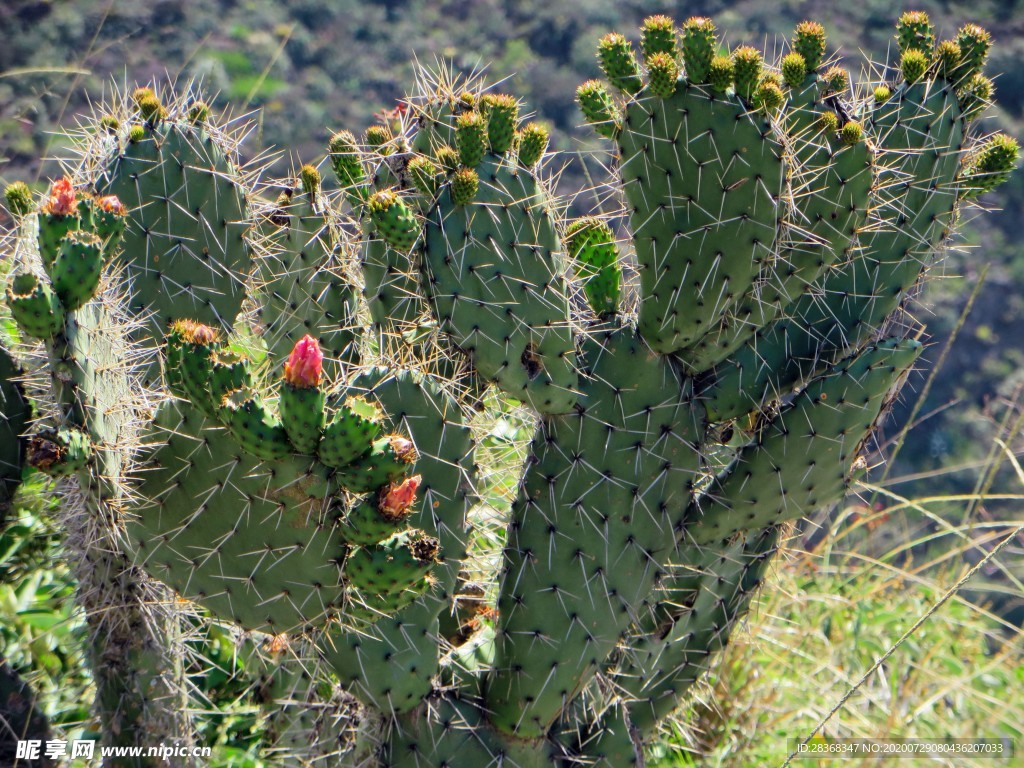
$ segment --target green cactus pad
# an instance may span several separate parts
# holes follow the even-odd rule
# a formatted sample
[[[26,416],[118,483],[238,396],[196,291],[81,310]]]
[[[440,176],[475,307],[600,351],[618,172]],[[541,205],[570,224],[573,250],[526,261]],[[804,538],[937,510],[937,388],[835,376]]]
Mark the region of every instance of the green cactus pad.
[[[63,328],[65,311],[59,299],[49,285],[30,272],[19,272],[12,277],[6,293],[7,304],[15,321],[20,329],[29,336],[39,339],[51,338]]]
[[[520,131],[518,139],[518,159],[521,165],[526,168],[532,168],[541,158],[547,149],[549,141],[549,132],[546,127],[536,122],[526,124]]]
[[[668,353],[692,344],[713,328],[730,306],[750,289],[761,261],[768,257],[775,236],[783,181],[783,151],[767,123],[753,114],[735,97],[710,99],[701,89],[681,86],[670,99],[639,98],[626,106],[625,128],[619,136],[620,173],[628,206],[639,267],[641,295],[639,330],[655,350]],[[688,136],[685,149],[678,143],[677,136]]]
[[[21,437],[31,416],[31,408],[26,400],[23,388],[17,379],[23,372],[6,349],[0,346],[0,528],[4,525],[13,497],[22,478],[25,448],[24,441]]]
[[[682,52],[684,61],[686,78],[689,83],[698,85],[708,82],[712,60],[717,52],[716,27],[710,19],[699,17],[690,17],[683,26]]]
[[[325,506],[337,487],[327,479],[327,470],[302,457],[287,455],[270,465],[241,450],[232,436],[194,411],[182,412],[168,404],[159,412],[152,438],[161,443],[139,476],[139,492],[152,502],[141,506],[127,522],[127,539],[139,564],[154,576],[218,615],[247,629],[279,633],[319,625],[342,607],[344,596],[339,561],[346,547]],[[214,466],[230,467],[230,482],[209,470]]]
[[[345,274],[346,253],[336,226],[324,208],[326,202],[304,191],[293,195],[284,207],[276,207],[265,223],[269,237],[255,264],[256,324],[272,359],[283,361],[299,339],[308,334],[317,338],[325,355],[325,367],[328,380],[336,376],[339,364],[353,361],[359,356],[355,338],[357,291]]]
[[[214,398],[210,385],[211,377],[211,359],[214,353],[220,349],[222,344],[219,333],[211,327],[188,321],[179,321],[171,324],[167,340],[167,365],[170,378],[179,383],[185,396],[208,416],[215,415],[222,401]]]
[[[325,426],[323,437],[318,446],[318,454],[320,462],[329,467],[337,469],[345,467],[369,453],[373,448],[375,439],[381,428],[381,410],[372,404],[357,398],[349,398],[332,407],[333,415],[329,423]]]
[[[813,72],[818,68],[824,56],[826,49],[826,37],[824,29],[820,23],[812,21],[803,21],[796,26],[792,42],[792,47],[794,51],[803,57],[807,69]]]
[[[935,44],[934,30],[926,12],[910,11],[901,15],[898,20],[896,37],[901,55],[912,50],[916,50],[926,54],[930,54]]]
[[[309,455],[315,455],[325,427],[325,394],[319,387],[301,388],[283,381],[279,390],[279,399],[278,406],[281,419],[289,440],[296,451]]]
[[[618,33],[610,33],[601,38],[598,45],[598,58],[603,72],[610,83],[619,90],[627,94],[634,94],[640,91],[643,84],[639,74],[639,68],[631,45],[627,39]]]
[[[329,158],[334,173],[340,186],[345,192],[351,204],[356,207],[365,201],[369,193],[366,171],[362,163],[360,151],[354,135],[348,131],[341,131],[333,135],[328,144]]]
[[[690,386],[665,358],[651,352],[633,330],[625,327],[593,335],[584,345],[586,368],[576,413],[546,419],[532,444],[532,460],[513,508],[500,591],[497,656],[485,693],[491,722],[500,730],[528,739],[545,734],[566,702],[586,685],[615,646],[653,584],[656,569],[650,566],[671,551],[689,493],[679,491],[695,478],[701,459],[696,446],[703,428],[701,407],[690,400]]]
[[[71,231],[61,242],[59,252],[49,269],[53,288],[66,310],[73,311],[78,309],[93,297],[97,289],[104,264],[104,248],[101,240],[89,230]]]
[[[505,153],[512,147],[517,126],[519,111],[519,103],[513,96],[506,94],[486,94],[482,101],[485,111],[487,123],[487,133],[491,151],[495,153]]]
[[[589,304],[599,317],[617,312],[622,272],[618,259],[618,248],[614,234],[606,222],[596,218],[585,218],[572,221],[566,229],[566,241],[568,253],[574,264],[579,278],[583,283]]]
[[[965,123],[952,89],[927,81],[898,88],[884,103],[878,105],[866,130],[874,136],[879,155],[876,163],[908,180],[905,184],[879,186],[872,194],[871,206],[879,210],[884,220],[860,235],[860,248],[852,257],[828,272],[787,310],[787,315],[759,330],[756,335],[716,370],[716,375],[703,394],[708,412],[716,421],[740,416],[787,392],[851,348],[866,343],[899,304],[934,259],[935,249],[949,233],[957,203],[956,182],[964,140]],[[862,290],[856,286],[885,286],[879,290]],[[859,151],[860,143],[849,149]]]
[[[218,349],[213,352],[209,359],[210,371],[208,387],[214,403],[221,403],[226,395],[236,390],[254,387],[251,360],[245,355],[230,349]]]
[[[230,393],[224,398],[217,412],[218,417],[243,450],[258,458],[270,461],[283,458],[293,451],[285,428],[278,417],[272,413],[257,392],[251,389],[240,389]]]
[[[750,46],[743,46],[733,51],[733,64],[736,92],[746,103],[750,103],[761,79],[763,68],[763,57],[760,51]]]
[[[185,117],[163,120],[156,129],[147,128],[143,140],[121,145],[119,151],[109,159],[95,185],[101,195],[116,195],[130,213],[115,264],[123,269],[130,288],[129,311],[148,318],[150,332],[139,335],[141,341],[151,343],[163,338],[171,321],[184,315],[217,328],[230,328],[241,307],[245,292],[245,279],[251,268],[250,250],[245,239],[248,223],[246,190],[237,171],[234,153],[202,123],[194,124]]]
[[[674,20],[664,15],[654,15],[645,19],[641,26],[641,48],[645,62],[648,66],[653,56],[665,55],[674,60],[678,56],[677,39]]]
[[[563,251],[544,190],[533,173],[505,165],[496,158],[486,158],[478,168],[481,183],[476,200],[467,206],[455,206],[450,193],[444,191],[428,217],[425,246],[426,285],[439,326],[468,354],[482,377],[496,382],[505,392],[544,413],[564,413],[572,407],[576,397],[575,352],[570,324]]]
[[[458,116],[456,120],[456,145],[462,165],[468,168],[475,169],[484,157],[487,149],[487,121],[477,112],[467,112]]]
[[[391,517],[383,513],[380,506],[380,497],[375,492],[355,504],[346,512],[341,532],[347,542],[354,545],[371,546],[379,543],[401,531],[406,525],[407,519],[412,512],[412,508],[407,509],[403,514],[397,517]]]
[[[763,430],[755,443],[741,450],[734,464],[705,491],[688,514],[686,535],[699,545],[721,541],[733,533],[785,522],[840,500],[852,476],[863,442],[869,437],[889,393],[922,352],[924,347],[917,341],[882,341],[839,363],[811,383]]]
[[[591,125],[598,134],[608,138],[614,139],[621,129],[622,116],[603,83],[593,80],[581,85],[577,90],[576,97],[587,123]]]

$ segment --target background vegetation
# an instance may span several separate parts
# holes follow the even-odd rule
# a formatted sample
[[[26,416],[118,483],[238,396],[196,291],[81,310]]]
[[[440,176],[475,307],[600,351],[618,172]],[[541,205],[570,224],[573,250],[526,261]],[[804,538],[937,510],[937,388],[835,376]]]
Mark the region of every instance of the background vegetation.
[[[486,67],[555,128],[553,144],[571,164],[560,179],[562,192],[587,188],[586,165],[573,155],[598,148],[571,100],[577,84],[599,73],[592,50],[598,36],[614,28],[631,35],[645,15],[713,15],[732,46],[745,42],[781,47],[797,20],[820,19],[851,70],[867,66],[862,50],[884,60],[892,46],[892,22],[903,8],[886,0],[839,3],[820,0],[691,0],[681,3],[629,0],[296,0],[145,0],[5,0],[0,7],[0,182],[24,179],[41,183],[55,175],[65,142],[59,131],[122,83],[200,80],[219,106],[256,123],[247,154],[287,147],[272,162],[278,174],[322,155],[327,136],[340,127],[362,130],[409,88],[413,62],[451,61],[465,70]],[[804,736],[885,650],[1021,520],[1021,484],[1010,458],[1024,448],[1024,243],[1018,234],[1024,215],[1024,174],[1019,173],[985,204],[999,210],[968,226],[941,273],[927,284],[932,349],[881,439],[891,459],[843,510],[804,526],[742,639],[731,648],[690,714],[697,728],[671,736],[661,760],[686,766],[696,759],[674,751],[683,746],[709,765],[769,765],[785,759],[786,739]],[[831,735],[1000,735],[1021,737],[1023,698],[1024,538],[1019,535],[872,677],[826,730]],[[32,677],[56,723],[70,725],[84,721],[90,684],[77,650],[80,628],[69,599],[74,585],[61,562],[45,506],[28,488],[13,526],[0,536],[0,655]],[[942,34],[951,35],[965,20],[981,23],[995,34],[992,64],[999,104],[987,126],[1024,137],[1024,0],[919,1],[912,6],[929,12]],[[209,718],[206,738],[223,746],[222,760],[249,761],[258,726],[254,715],[239,707]],[[223,680],[203,683],[223,695],[235,670],[226,669]],[[568,202],[584,209],[596,198],[586,195]]]

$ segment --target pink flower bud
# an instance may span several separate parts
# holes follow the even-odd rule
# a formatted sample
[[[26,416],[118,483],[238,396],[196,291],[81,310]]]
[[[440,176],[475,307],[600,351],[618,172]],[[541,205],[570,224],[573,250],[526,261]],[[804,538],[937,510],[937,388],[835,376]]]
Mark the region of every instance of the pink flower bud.
[[[417,491],[423,479],[419,474],[398,483],[393,483],[385,487],[380,493],[379,510],[384,517],[390,520],[398,520],[403,516],[415,500]]]
[[[323,361],[323,354],[316,339],[307,334],[296,343],[285,365],[284,377],[286,382],[297,388],[314,388],[319,386],[322,373]]]
[[[53,215],[69,216],[77,213],[76,206],[76,193],[70,179],[64,177],[52,184],[49,197],[42,209],[43,213]]]
[[[95,204],[101,211],[114,214],[120,216],[126,215],[127,209],[117,196],[112,195],[108,196],[99,197],[95,200]]]

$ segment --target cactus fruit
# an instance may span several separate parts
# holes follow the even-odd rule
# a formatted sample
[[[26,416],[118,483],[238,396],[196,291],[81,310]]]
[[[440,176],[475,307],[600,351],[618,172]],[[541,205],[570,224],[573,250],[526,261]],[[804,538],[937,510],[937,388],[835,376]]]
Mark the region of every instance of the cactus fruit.
[[[545,179],[548,131],[536,122],[520,127],[520,101],[449,73],[421,73],[419,91],[364,136],[336,132],[326,149],[341,191],[326,191],[315,164],[282,182],[265,182],[238,165],[232,141],[203,102],[166,103],[143,88],[114,115],[89,126],[85,162],[36,206],[26,188],[11,186],[6,199],[18,219],[7,302],[22,333],[14,352],[45,361],[47,376],[27,380],[41,416],[28,461],[58,476],[80,511],[68,517],[81,545],[82,603],[99,631],[103,593],[149,641],[113,634],[133,650],[127,665],[96,668],[106,722],[122,738],[183,728],[155,704],[154,691],[173,698],[173,615],[140,607],[166,587],[248,632],[271,632],[264,679],[267,698],[290,696],[313,712],[320,685],[304,685],[284,657],[290,647],[315,653],[379,724],[380,750],[343,753],[341,763],[419,768],[468,764],[642,766],[644,748],[726,643],[767,572],[791,520],[839,500],[865,469],[870,440],[922,347],[908,336],[880,332],[914,325],[901,309],[956,224],[961,205],[1003,183],[1018,163],[1019,145],[1004,134],[980,140],[971,121],[992,101],[992,85],[982,71],[992,41],[975,25],[938,47],[927,15],[908,12],[898,24],[899,58],[862,104],[845,68],[827,67],[822,25],[803,21],[779,61],[745,45],[723,56],[712,20],[650,17],[640,31],[640,60],[626,37],[612,32],[598,42],[598,60],[611,87],[589,80],[575,93],[584,117],[611,148],[627,221],[594,215],[567,222]],[[495,413],[516,404],[536,417],[493,586],[472,585],[469,529],[477,479],[473,431]],[[324,722],[284,708],[270,735],[292,753],[323,737]],[[458,607],[467,594],[480,606],[470,617]]]

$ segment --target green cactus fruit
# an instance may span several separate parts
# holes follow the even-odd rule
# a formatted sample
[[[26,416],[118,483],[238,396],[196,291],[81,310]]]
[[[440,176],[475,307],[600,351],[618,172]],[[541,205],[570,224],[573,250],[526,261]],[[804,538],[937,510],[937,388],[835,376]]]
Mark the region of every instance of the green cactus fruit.
[[[598,218],[588,217],[571,222],[566,231],[566,242],[567,250],[582,283],[590,306],[600,318],[617,312],[622,274],[621,267],[618,262],[618,247],[613,233],[607,222]]]
[[[102,241],[93,233],[85,230],[70,231],[61,243],[59,252],[49,270],[53,288],[67,311],[77,310],[93,297],[98,287],[104,264],[104,250]]]
[[[614,139],[621,129],[622,116],[603,83],[595,80],[591,80],[581,85],[577,90],[577,100],[588,124],[592,126],[597,133],[608,138]]]
[[[668,98],[674,93],[679,74],[677,61],[665,53],[656,53],[647,59],[647,64],[649,79],[649,89],[651,94],[659,98]]]
[[[289,440],[297,452],[310,455],[315,454],[325,426],[325,395],[320,385],[323,366],[323,354],[315,338],[307,335],[297,342],[284,368],[284,378],[279,390],[279,408],[281,419]]]
[[[6,291],[6,302],[16,323],[23,333],[36,339],[48,339],[59,333],[64,324],[65,310],[59,299],[48,284],[40,280],[35,274],[28,272],[20,272],[13,275]]]
[[[785,102],[785,95],[779,85],[771,80],[766,80],[762,79],[762,81],[755,92],[753,100],[754,105],[765,115],[772,115]]]
[[[806,61],[802,55],[795,52],[787,54],[782,60],[781,65],[782,75],[786,85],[791,88],[799,88],[803,83],[808,71]]]
[[[180,385],[182,393],[207,416],[216,416],[221,403],[213,398],[210,388],[212,354],[222,346],[219,332],[214,328],[189,320],[180,320],[171,324],[167,339],[167,368],[170,379]]]
[[[487,94],[483,100],[487,124],[487,133],[491,151],[497,153],[507,152],[512,146],[517,126],[519,111],[519,103],[513,96],[506,94]]]
[[[421,475],[415,475],[399,482],[386,485],[377,492],[358,502],[345,513],[342,534],[347,542],[354,545],[371,546],[387,539],[405,528],[409,517],[413,512],[412,506],[416,500],[416,492],[422,481]]]
[[[217,411],[218,417],[243,450],[260,459],[271,461],[283,458],[293,451],[285,427],[277,416],[271,412],[257,391],[250,389],[240,389],[232,392],[224,397]]]
[[[394,138],[393,132],[387,124],[370,125],[365,132],[364,137],[364,142],[368,148],[381,155],[389,155],[394,150],[390,145]]]
[[[819,121],[822,133],[827,138],[832,137],[838,133],[840,125],[839,121],[840,119],[836,112],[828,111],[821,114]]]
[[[703,429],[700,405],[690,400],[690,383],[680,376],[668,359],[652,352],[632,329],[625,326],[592,333],[584,343],[585,376],[581,377],[579,406],[573,414],[546,419],[533,440],[531,461],[513,508],[498,608],[498,639],[494,669],[486,686],[486,709],[498,730],[527,739],[545,734],[569,699],[586,685],[612,651],[653,584],[656,569],[650,566],[671,550],[688,494],[677,492],[697,470],[701,460],[695,446]],[[565,647],[581,649],[582,653],[564,654]]]
[[[339,471],[340,480],[345,487],[355,493],[366,493],[398,481],[409,474],[414,467],[419,454],[413,443],[407,438],[401,435],[394,434],[374,441],[371,451]]]
[[[476,168],[483,158],[487,147],[487,124],[482,115],[474,111],[460,114],[456,121],[456,144],[462,166],[470,168]]]
[[[417,156],[410,161],[408,168],[414,186],[419,193],[429,198],[436,197],[441,181],[441,172],[437,165],[429,158],[425,156]]]
[[[825,84],[826,92],[832,94],[842,94],[846,92],[850,85],[850,77],[848,72],[843,68],[838,66],[834,66],[825,71],[821,77]]]
[[[740,450],[737,460],[695,502],[688,516],[687,534],[698,546],[721,541],[737,531],[756,529],[797,518],[814,509],[839,501],[852,477],[863,443],[869,438],[889,393],[924,350],[918,341],[888,340],[869,345],[865,350],[839,363],[808,385],[758,436],[755,443]]]
[[[824,28],[820,23],[810,20],[801,22],[796,26],[791,43],[793,51],[802,56],[808,71],[812,72],[816,71],[823,59],[826,49],[826,36]]]
[[[547,149],[549,140],[549,131],[544,125],[534,122],[526,124],[519,132],[518,145],[518,160],[521,165],[528,169],[537,164]]]
[[[101,117],[99,123],[99,130],[108,135],[112,136],[116,136],[121,126],[121,122],[115,115],[108,114]]]
[[[845,145],[854,145],[862,141],[863,137],[863,128],[859,122],[852,121],[845,124],[840,131],[840,138]]]
[[[398,593],[421,581],[435,564],[440,553],[439,540],[416,529],[405,532],[399,533],[378,544],[355,548],[347,557],[344,568],[345,576],[351,586],[368,595],[384,595]]]
[[[451,195],[453,203],[458,206],[464,206],[469,204],[475,200],[479,189],[479,177],[475,169],[469,168],[461,168],[454,174],[451,184]]]
[[[564,250],[555,226],[547,193],[535,175],[491,156],[477,168],[482,183],[472,204],[457,206],[451,191],[442,193],[428,217],[424,245],[425,284],[439,327],[471,358],[482,379],[496,382],[505,392],[544,413],[565,413],[575,402],[576,375],[573,336],[570,326]]]
[[[626,94],[634,94],[640,91],[642,84],[637,63],[632,46],[626,38],[617,33],[609,33],[600,39],[598,45],[598,57],[601,68],[610,84]]]
[[[929,61],[927,55],[918,49],[909,49],[903,53],[900,65],[900,69],[904,79],[909,84],[914,84],[923,78],[927,70]]]
[[[252,267],[251,253],[246,237],[248,218],[246,180],[240,168],[231,132],[190,121],[182,106],[175,108],[139,141],[118,145],[99,160],[100,175],[95,183],[100,197],[115,196],[129,212],[118,252],[111,254],[113,267],[122,271],[126,285],[131,286],[126,307],[131,314],[146,320],[133,335],[137,343],[155,347],[163,339],[171,322],[186,313],[198,322],[229,329],[241,309],[247,282],[239,277],[250,274]],[[145,375],[152,379],[159,373],[155,360]]]
[[[0,526],[5,525],[14,495],[22,479],[25,454],[25,442],[21,437],[31,416],[31,408],[26,399],[24,389],[17,379],[24,373],[5,348],[0,347]]]
[[[876,105],[885,103],[891,97],[892,93],[891,89],[885,85],[878,85],[873,92],[873,98]]]
[[[301,167],[298,177],[301,185],[302,190],[309,198],[314,199],[320,194],[322,186],[322,177],[318,169],[314,165],[306,164]]]
[[[448,172],[452,172],[458,168],[460,160],[457,150],[448,144],[443,144],[435,150],[435,158],[442,168]]]
[[[209,105],[205,101],[197,100],[192,103],[189,107],[188,114],[189,120],[194,124],[199,124],[204,123],[209,119],[210,113]]]
[[[940,42],[935,51],[935,59],[938,75],[947,80],[954,83],[960,78],[961,54],[959,46],[955,41],[949,40]]]
[[[334,414],[324,430],[323,437],[318,446],[319,461],[330,468],[340,469],[367,455],[373,448],[375,440],[381,428],[381,413],[378,407],[360,397],[350,397],[333,408]]]
[[[763,58],[761,52],[750,46],[743,46],[736,49],[733,53],[733,63],[736,91],[739,96],[747,103],[751,102],[761,78],[763,69]]]
[[[65,177],[58,180],[52,184],[48,197],[40,209],[38,220],[38,239],[39,253],[44,266],[48,271],[60,252],[61,243],[69,232],[80,229],[81,224],[78,205],[79,201],[78,195],[70,179]]]
[[[357,207],[366,201],[370,193],[367,183],[366,172],[361,159],[361,154],[355,137],[351,132],[342,130],[333,135],[329,142],[328,147],[330,163],[339,184],[353,207]]]
[[[75,427],[63,427],[56,429],[45,429],[31,435],[28,440],[25,454],[27,464],[52,477],[65,477],[85,469],[93,459],[94,453],[92,441],[87,433]]]
[[[708,97],[703,89],[681,85],[670,99],[637,98],[626,107],[625,129],[618,137],[619,171],[630,217],[639,270],[641,299],[638,328],[655,350],[666,354],[684,348],[708,333],[738,298],[748,291],[774,237],[783,185],[783,148],[768,124],[734,96]],[[690,137],[684,150],[675,139],[684,133]]]
[[[145,127],[136,124],[129,127],[127,138],[128,144],[137,144],[145,140],[147,136]]]
[[[666,15],[654,15],[644,19],[641,28],[641,48],[645,62],[649,67],[652,57],[661,54],[674,60],[678,56],[676,31],[674,20]]]
[[[976,74],[981,73],[986,63],[992,43],[990,34],[983,28],[975,24],[967,24],[959,30],[956,40],[957,45],[961,55],[961,67],[958,75],[961,80],[969,78]]]
[[[713,91],[720,94],[724,94],[732,85],[734,75],[733,62],[730,56],[714,56],[709,67],[707,79]]]
[[[993,103],[994,93],[994,84],[990,79],[979,73],[972,76],[958,89],[957,93],[964,116],[968,119],[973,119],[979,116]]]
[[[989,138],[971,155],[965,161],[961,182],[968,197],[976,197],[1004,183],[1017,166],[1021,148],[1016,140],[1004,134],[996,134]]]
[[[28,185],[21,181],[17,181],[8,185],[5,189],[5,199],[8,210],[14,216],[20,218],[28,214],[33,209],[33,198],[32,193]]]
[[[403,253],[409,252],[415,245],[420,233],[420,225],[412,211],[401,197],[391,190],[380,190],[370,197],[368,206],[371,220],[379,236],[396,250]]]
[[[139,115],[149,128],[156,128],[162,120],[166,118],[167,112],[161,101],[151,89],[147,88],[138,88],[133,94],[133,98]]]
[[[682,51],[686,78],[689,83],[698,85],[708,82],[712,60],[716,54],[718,46],[715,25],[710,19],[699,17],[691,17],[684,23],[683,30]]]
[[[934,30],[927,13],[916,11],[908,11],[900,16],[897,23],[896,37],[901,55],[915,49],[929,56],[935,44]]]
[[[224,396],[235,390],[254,387],[252,364],[249,357],[230,348],[214,350],[209,360],[210,368],[209,389],[214,403],[222,402]],[[180,346],[178,355],[180,361]]]

